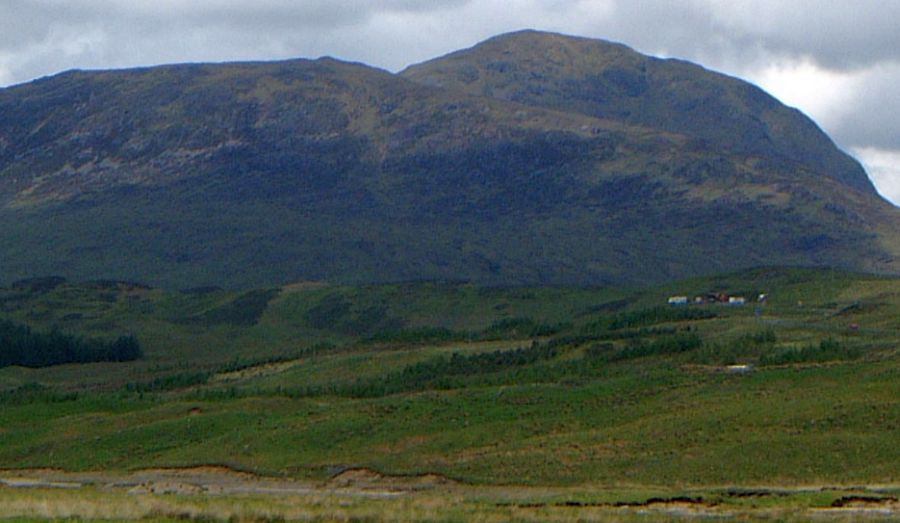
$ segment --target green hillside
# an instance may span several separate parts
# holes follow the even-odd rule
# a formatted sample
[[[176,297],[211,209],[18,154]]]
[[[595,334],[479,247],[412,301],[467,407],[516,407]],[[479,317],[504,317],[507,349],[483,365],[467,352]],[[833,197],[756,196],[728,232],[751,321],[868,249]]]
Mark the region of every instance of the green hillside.
[[[56,325],[66,332],[98,338],[135,334],[145,355],[139,361],[0,369],[0,468],[52,467],[67,470],[124,470],[216,464],[267,475],[322,480],[351,467],[399,475],[433,473],[471,484],[566,486],[593,484],[703,488],[726,485],[869,485],[897,483],[898,379],[897,280],[838,272],[772,268],[685,281],[665,287],[632,290],[525,288],[510,289],[428,284],[345,287],[306,284],[240,293],[206,289],[170,293],[111,281],[88,284],[25,282],[0,293],[5,317],[39,331]],[[725,292],[751,298],[745,306],[706,304],[675,307],[665,305],[669,295],[704,296]]]
[[[684,62],[646,58],[619,45],[542,33],[520,33],[496,38],[469,50],[411,68],[401,75],[329,59],[259,63],[178,65],[123,71],[69,72],[0,91],[0,283],[54,273],[77,281],[98,278],[142,281],[169,289],[213,285],[246,289],[306,280],[353,284],[427,280],[499,285],[635,285],[772,264],[834,267],[883,273],[896,271],[897,210],[876,195],[862,170],[804,116],[783,106],[755,87]]]

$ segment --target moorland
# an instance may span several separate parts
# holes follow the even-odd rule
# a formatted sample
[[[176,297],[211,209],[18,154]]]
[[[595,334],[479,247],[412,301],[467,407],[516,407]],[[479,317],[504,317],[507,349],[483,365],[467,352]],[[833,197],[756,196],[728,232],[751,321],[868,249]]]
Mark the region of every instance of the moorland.
[[[207,288],[167,291],[124,281],[67,282],[61,278],[30,279],[0,290],[3,317],[34,332],[111,343],[125,335],[136,339],[142,354],[135,360],[0,368],[1,503],[10,517],[59,517],[148,519],[255,520],[545,520],[723,517],[804,519],[822,513],[842,518],[897,516],[900,411],[898,403],[900,279],[823,269],[762,268],[644,288],[511,288],[442,283],[342,286],[310,282],[246,291]],[[713,301],[715,295],[747,298],[743,306]],[[669,296],[690,296],[689,305],[668,305]]]
[[[900,211],[878,195],[860,164],[839,149],[813,121],[751,84],[681,60],[645,56],[617,43],[523,30],[394,73],[326,57],[272,62],[173,65],[116,71],[71,71],[0,90],[0,521],[646,521],[718,518],[743,521],[888,520],[900,518],[900,279]]]

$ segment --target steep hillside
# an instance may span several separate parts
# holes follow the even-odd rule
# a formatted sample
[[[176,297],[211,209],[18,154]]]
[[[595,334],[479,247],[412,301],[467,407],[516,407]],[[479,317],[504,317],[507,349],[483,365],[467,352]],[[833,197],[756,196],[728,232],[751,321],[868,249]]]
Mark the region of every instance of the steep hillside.
[[[886,236],[897,222],[896,211],[878,197],[858,165],[838,150],[809,120],[745,83],[679,62],[648,59],[618,45],[538,33],[521,33],[492,40],[477,48],[397,74],[329,59],[214,65],[182,65],[113,72],[70,72],[0,91],[0,282],[49,273],[80,279],[119,278],[177,287],[206,285],[259,286],[303,279],[354,282],[442,279],[498,284],[578,284],[637,283],[766,264],[830,265],[863,270],[894,271],[896,242]]]
[[[402,75],[422,83],[538,106],[612,119],[681,134],[701,142],[712,149],[744,155],[764,157],[790,168],[808,170],[833,178],[860,191],[872,192],[873,188],[861,166],[836,148],[832,142],[811,120],[795,109],[788,108],[756,86],[740,80],[706,70],[696,64],[674,59],[665,60],[642,55],[622,45],[603,41],[530,31],[523,31],[493,38],[475,47],[408,68]]]

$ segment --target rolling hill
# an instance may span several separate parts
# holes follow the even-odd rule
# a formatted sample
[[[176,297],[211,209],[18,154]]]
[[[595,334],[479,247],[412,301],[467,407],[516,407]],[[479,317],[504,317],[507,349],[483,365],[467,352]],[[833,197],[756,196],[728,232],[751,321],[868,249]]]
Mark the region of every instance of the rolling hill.
[[[77,279],[116,278],[172,287],[215,285],[250,287],[304,280],[356,283],[425,280],[470,281],[488,285],[634,284],[771,264],[833,266],[864,271],[895,272],[898,264],[898,211],[877,196],[864,171],[805,116],[784,106],[754,86],[682,61],[648,58],[616,43],[522,31],[395,73],[326,58],[268,63],[191,64],[118,71],[72,71],[0,91],[0,282],[51,273]]]
[[[0,290],[0,313],[11,322],[45,334],[54,327],[84,339],[111,340],[130,331],[140,341],[144,354],[134,360],[0,367],[0,480],[16,472],[102,473],[121,490],[116,473],[217,466],[270,478],[299,479],[328,487],[345,472],[359,470],[387,479],[436,475],[473,488],[504,486],[527,499],[548,488],[579,487],[585,500],[631,501],[636,491],[661,490],[673,496],[692,488],[710,504],[725,503],[746,509],[792,506],[800,488],[816,497],[801,503],[824,507],[853,491],[871,497],[897,495],[900,362],[898,358],[900,279],[830,270],[768,267],[635,289],[595,288],[503,288],[458,284],[414,283],[356,286],[310,284],[241,291],[214,289],[169,291],[116,282],[33,279]],[[749,298],[745,306],[709,302],[675,307],[664,305],[673,292],[695,297],[724,292]],[[6,500],[16,489],[0,488]]]

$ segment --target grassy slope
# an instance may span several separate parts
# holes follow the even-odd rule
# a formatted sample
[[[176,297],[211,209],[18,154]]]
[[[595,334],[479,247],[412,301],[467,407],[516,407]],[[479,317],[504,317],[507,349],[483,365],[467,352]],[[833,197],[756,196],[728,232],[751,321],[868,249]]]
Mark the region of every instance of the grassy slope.
[[[8,390],[29,381],[79,392],[77,400],[47,393],[29,399],[7,393],[0,415],[0,465],[13,468],[47,466],[69,469],[116,469],[218,463],[269,474],[322,479],[346,467],[361,466],[397,474],[436,472],[472,483],[555,485],[667,485],[672,486],[854,484],[896,483],[900,421],[896,315],[900,281],[825,271],[764,269],[640,291],[533,289],[507,290],[432,284],[354,288],[305,285],[282,289],[250,326],[254,297],[228,292],[183,294],[149,290],[112,292],[67,285],[13,302],[4,292],[6,315],[46,325],[63,321],[81,333],[132,330],[145,342],[146,362],[0,370],[0,381]],[[765,309],[706,306],[717,318],[650,325],[645,328],[689,330],[703,339],[703,347],[681,353],[609,360],[605,354],[621,354],[635,338],[561,343],[555,357],[481,372],[439,375],[437,379],[386,396],[360,386],[399,380],[399,373],[418,362],[434,363],[454,352],[466,356],[530,346],[528,333],[489,329],[496,320],[529,317],[537,324],[565,324],[555,337],[597,332],[596,322],[654,306],[671,294],[693,294],[724,289],[745,294],[768,292],[773,297]],[[828,361],[759,367],[749,375],[728,375],[720,365],[816,344],[831,337],[844,351]],[[426,343],[360,343],[365,335],[424,326],[453,328],[456,340]],[[205,371],[206,384],[146,393],[125,391],[124,384]],[[671,334],[624,329],[649,344]],[[752,343],[753,334],[773,331],[775,342]],[[60,320],[77,309],[83,318]]]

